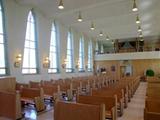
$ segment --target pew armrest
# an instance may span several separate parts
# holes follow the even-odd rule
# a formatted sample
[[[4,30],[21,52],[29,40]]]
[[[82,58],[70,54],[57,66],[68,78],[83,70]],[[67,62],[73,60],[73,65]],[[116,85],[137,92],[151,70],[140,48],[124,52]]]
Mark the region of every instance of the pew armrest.
[[[16,119],[22,118],[21,107],[21,99],[20,101],[21,98],[19,92],[17,92],[16,95]]]
[[[112,107],[111,111],[112,119],[113,120],[117,120],[117,111],[116,107]]]

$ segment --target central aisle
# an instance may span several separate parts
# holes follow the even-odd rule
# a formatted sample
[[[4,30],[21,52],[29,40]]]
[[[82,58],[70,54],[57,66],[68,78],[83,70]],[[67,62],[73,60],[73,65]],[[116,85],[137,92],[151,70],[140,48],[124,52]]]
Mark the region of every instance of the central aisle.
[[[146,92],[147,83],[141,82],[140,85],[137,90],[135,94],[131,100],[131,101],[128,105],[127,109],[124,110],[124,114],[123,116],[118,118],[118,120],[143,120],[143,116],[145,104],[145,100]]]

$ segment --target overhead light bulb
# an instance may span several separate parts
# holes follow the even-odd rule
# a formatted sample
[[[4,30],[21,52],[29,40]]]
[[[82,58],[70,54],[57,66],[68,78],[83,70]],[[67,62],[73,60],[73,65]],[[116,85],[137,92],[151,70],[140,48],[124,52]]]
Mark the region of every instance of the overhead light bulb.
[[[137,14],[136,23],[139,24],[140,22],[138,15]]]
[[[103,36],[103,32],[101,31],[100,30],[99,36]]]
[[[134,12],[138,11],[137,4],[136,5],[136,0],[134,0],[132,11]]]
[[[107,35],[106,40],[109,41],[109,37]]]
[[[91,30],[95,30],[94,23],[92,21],[91,26],[90,30],[91,28]]]
[[[114,41],[112,39],[112,44],[114,44]]]
[[[143,37],[142,39],[141,37],[140,41],[144,41]]]
[[[81,14],[81,12],[79,12],[78,19],[79,22],[82,22],[83,20]]]
[[[138,28],[139,33],[140,32],[142,32],[142,30],[140,26]]]
[[[63,1],[61,0],[59,2],[58,8],[60,9],[64,9]]]
[[[142,31],[139,35],[140,38],[144,37],[143,36]]]

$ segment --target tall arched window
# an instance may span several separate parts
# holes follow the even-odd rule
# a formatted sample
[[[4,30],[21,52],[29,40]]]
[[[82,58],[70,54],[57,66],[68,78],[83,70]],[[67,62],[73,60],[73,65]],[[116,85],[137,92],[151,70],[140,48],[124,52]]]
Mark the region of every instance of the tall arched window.
[[[66,68],[66,72],[73,72],[73,36],[71,32],[69,30],[68,34],[67,43],[67,61]]]
[[[88,71],[92,71],[92,65],[93,59],[92,56],[93,58],[92,53],[92,41],[90,40],[88,44]]]
[[[51,32],[50,47],[49,60],[50,58],[50,68],[48,69],[48,73],[54,73],[58,72],[58,68],[57,53],[57,38],[56,34],[57,36],[56,26],[54,22],[52,25]]]
[[[84,71],[84,41],[83,37],[80,38],[79,47],[79,70],[80,72]]]
[[[7,74],[7,66],[6,62],[7,64],[6,60],[7,62],[6,57],[6,50],[5,52],[6,44],[5,38],[4,25],[5,25],[4,22],[4,14],[3,9],[2,0],[0,0],[0,75],[4,75]]]
[[[24,53],[23,58],[23,62],[22,73],[25,74],[33,74],[38,73],[37,57],[37,39],[36,32],[37,34],[36,29],[36,24],[34,12],[31,10],[28,15],[27,24],[26,33],[25,40]]]

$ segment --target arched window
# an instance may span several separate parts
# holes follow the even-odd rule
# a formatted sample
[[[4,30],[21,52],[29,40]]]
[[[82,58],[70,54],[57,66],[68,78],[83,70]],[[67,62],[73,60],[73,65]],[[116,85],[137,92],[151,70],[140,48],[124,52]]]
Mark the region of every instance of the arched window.
[[[92,71],[92,64],[93,60],[92,51],[92,41],[90,40],[88,44],[88,71]]]
[[[84,71],[84,41],[83,37],[80,38],[79,47],[79,70],[80,72]]]
[[[25,40],[24,53],[23,58],[23,62],[22,73],[25,74],[33,74],[38,73],[37,57],[37,45],[36,26],[35,16],[32,10],[31,10],[28,15],[27,24],[26,33]]]
[[[0,75],[4,75],[7,74],[7,67],[6,52],[5,50],[6,46],[5,35],[4,24],[5,26],[4,19],[4,13],[3,9],[2,0],[0,0]]]
[[[48,69],[48,73],[54,73],[58,72],[58,68],[57,53],[57,32],[55,23],[52,24],[51,32],[50,47],[49,60],[50,58],[50,68]]]
[[[73,36],[71,32],[69,30],[68,34],[67,43],[67,59],[66,57],[67,61],[66,68],[66,72],[73,72]]]

